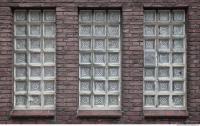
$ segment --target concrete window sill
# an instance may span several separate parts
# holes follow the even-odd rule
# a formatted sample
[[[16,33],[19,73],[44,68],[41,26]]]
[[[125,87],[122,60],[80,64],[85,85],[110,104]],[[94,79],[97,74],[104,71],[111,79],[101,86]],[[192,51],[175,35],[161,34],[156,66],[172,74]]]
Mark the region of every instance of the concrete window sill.
[[[13,110],[10,114],[11,117],[54,117],[55,115],[55,111],[53,110]]]
[[[77,114],[77,117],[107,117],[110,118],[108,117],[113,118],[120,118],[122,116],[122,112],[118,110],[79,110]]]
[[[151,118],[154,117],[156,118],[159,117],[157,118],[161,117],[159,118],[166,117],[171,117],[184,118],[188,117],[188,112],[185,110],[144,110],[143,113],[144,113],[144,117],[149,118],[147,117]]]

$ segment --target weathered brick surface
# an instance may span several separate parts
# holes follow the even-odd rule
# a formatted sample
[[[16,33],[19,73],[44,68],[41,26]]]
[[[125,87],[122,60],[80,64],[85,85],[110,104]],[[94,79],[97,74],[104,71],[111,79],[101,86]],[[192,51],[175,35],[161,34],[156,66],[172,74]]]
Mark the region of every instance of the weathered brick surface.
[[[140,123],[200,123],[200,43],[200,0],[102,0],[98,1],[94,0],[19,0],[1,0],[0,3],[0,123],[133,123],[131,124]],[[187,11],[187,72],[187,108],[189,115],[187,118],[144,118],[142,104],[143,104],[142,97],[143,61],[143,11],[144,7],[150,7],[171,8],[184,7]],[[107,118],[77,118],[78,94],[78,7],[88,7],[97,8],[101,7],[108,8],[121,8],[122,12],[122,37],[123,35],[122,44],[122,117],[117,119]],[[12,104],[13,72],[12,65],[13,57],[12,24],[13,16],[12,9],[21,7],[40,7],[38,8],[53,7],[56,9],[57,20],[56,21],[57,29],[56,48],[57,72],[56,95],[56,111],[55,118],[27,118],[11,118],[9,115],[12,109]]]

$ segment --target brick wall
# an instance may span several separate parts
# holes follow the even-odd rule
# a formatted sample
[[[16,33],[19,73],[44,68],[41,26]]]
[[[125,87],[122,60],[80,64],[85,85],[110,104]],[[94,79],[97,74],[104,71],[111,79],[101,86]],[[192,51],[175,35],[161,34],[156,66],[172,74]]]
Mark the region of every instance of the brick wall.
[[[0,123],[130,123],[134,124],[139,123],[200,123],[200,42],[200,4],[199,0],[103,0],[99,1],[93,0],[15,0],[1,0],[0,3]],[[122,12],[122,80],[122,116],[119,118],[104,118],[100,117],[86,118],[81,118],[77,117],[78,99],[78,7],[100,7],[109,8],[114,7],[121,8]],[[176,118],[167,117],[159,118],[145,118],[143,115],[143,93],[142,95],[143,82],[143,11],[144,7],[148,7],[173,8],[182,7],[187,10],[187,72],[187,108],[189,116],[185,118],[176,117]],[[13,16],[12,9],[21,7],[35,7],[39,8],[52,7],[56,8],[56,23],[57,27],[56,50],[57,81],[56,86],[56,110],[54,117],[11,117],[10,113],[12,109],[13,68],[12,70],[13,62],[13,44],[12,37],[13,31],[12,24]]]

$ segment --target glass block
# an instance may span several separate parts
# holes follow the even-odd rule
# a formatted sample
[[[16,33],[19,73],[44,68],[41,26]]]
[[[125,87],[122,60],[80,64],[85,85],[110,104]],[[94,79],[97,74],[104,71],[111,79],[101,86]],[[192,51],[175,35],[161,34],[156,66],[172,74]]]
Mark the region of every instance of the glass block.
[[[95,81],[94,83],[95,87],[95,91],[101,91],[99,92],[104,91],[105,91],[105,81]]]
[[[169,68],[167,67],[161,67],[158,69],[158,73],[159,77],[169,77]]]
[[[177,39],[173,40],[173,49],[183,49],[184,48],[183,44],[183,40],[181,39]]]
[[[53,39],[44,39],[44,49],[54,49],[55,47],[55,40]]]
[[[184,74],[184,68],[180,67],[176,67],[178,68],[173,68],[173,77],[178,77],[183,78]]]
[[[97,67],[95,68],[94,69],[94,76],[97,77],[105,77],[105,68],[103,67]]]
[[[54,96],[52,95],[45,95],[44,98],[44,105],[54,105]]]
[[[145,51],[144,54],[144,59],[145,65],[155,65],[156,60],[155,62],[156,59],[155,58],[155,52],[149,52]]]
[[[103,25],[96,25],[94,28],[94,35],[97,36],[105,36],[105,26]]]
[[[55,11],[44,11],[44,21],[55,21]]]
[[[16,91],[26,91],[27,90],[27,86],[25,81],[16,81]]]
[[[144,82],[145,86],[144,87],[145,91],[154,91],[155,89],[155,85],[153,81],[146,81]]]
[[[40,91],[41,90],[40,81],[31,81],[30,84],[30,91]]]
[[[119,68],[117,67],[112,67],[108,68],[108,75],[111,77],[118,77],[119,75]]]
[[[26,49],[26,39],[16,39],[16,49]]]
[[[106,15],[105,11],[95,11],[95,21],[105,21]]]
[[[42,72],[40,67],[31,67],[30,70],[31,71],[30,74],[31,77],[41,77],[41,72]]]
[[[155,35],[155,26],[145,26],[144,30],[144,34],[149,36],[154,35]]]
[[[82,36],[91,36],[92,34],[91,26],[89,25],[81,25],[79,28],[79,35]]]
[[[16,77],[26,77],[26,73],[27,75],[26,71],[26,67],[16,67]]]
[[[117,95],[112,95],[108,96],[108,104],[111,105],[118,105],[119,103],[119,99]]]
[[[144,20],[147,21],[155,21],[155,11],[146,10],[144,14]]]
[[[38,95],[33,95],[29,97],[30,103],[30,105],[35,106],[40,106],[41,104],[41,97]]]
[[[174,64],[175,63],[183,63],[183,54],[181,53],[174,53],[173,56],[172,60]]]
[[[154,106],[155,105],[155,101],[154,98],[155,100],[154,96],[145,96],[145,105],[150,106]]]
[[[30,39],[30,48],[33,49],[40,49],[40,39]]]
[[[44,36],[53,37],[55,36],[55,29],[54,25],[45,25],[44,28]]]
[[[160,11],[158,12],[159,18],[158,16],[159,20],[160,21],[169,21],[170,17],[169,19],[169,11]]]
[[[15,59],[16,57],[15,61],[16,59],[16,63],[26,63],[26,54],[24,53],[17,53],[14,55],[16,55]]]
[[[119,82],[117,81],[108,81],[108,91],[119,91]]]
[[[173,26],[173,34],[176,35],[183,35],[184,33],[184,29],[182,25],[176,25],[178,26]]]
[[[80,55],[80,62],[83,63],[91,63],[91,54],[89,53],[83,53],[81,54]]]
[[[30,28],[30,35],[33,36],[40,36],[41,32],[40,34],[41,28],[40,30],[40,25],[31,25]]]
[[[80,84],[80,90],[83,91],[90,91],[91,89],[91,82],[89,81],[81,81]]]
[[[160,106],[168,106],[169,104],[169,96],[164,96],[166,95],[162,96],[158,96],[158,101]]]
[[[103,53],[95,53],[94,56],[94,63],[105,63],[105,54]]]
[[[120,39],[109,39],[108,42],[108,49],[119,49],[120,48],[120,44],[118,43],[120,43],[119,40]]]
[[[31,53],[30,56],[30,63],[41,63],[41,54],[39,53]]]
[[[80,42],[80,49],[86,50],[90,50],[91,48],[91,40],[89,39],[81,39]]]
[[[105,105],[105,96],[94,96],[94,104],[97,105]]]
[[[159,53],[159,63],[169,63],[169,54],[167,53]]]
[[[80,12],[79,16],[80,14],[79,19],[81,21],[92,21],[92,11],[80,11]]]
[[[91,97],[88,95],[81,95],[80,98],[80,104],[83,105],[90,105],[91,103]]]
[[[55,75],[55,68],[53,67],[44,67],[44,76],[47,77],[54,77]]]
[[[44,91],[54,91],[54,81],[44,81]]]
[[[173,20],[176,21],[184,21],[184,17],[185,19],[184,15],[184,11],[174,11],[173,14]]]
[[[154,49],[155,47],[155,43],[154,45],[155,41],[156,40],[145,40],[145,49]]]
[[[26,36],[27,31],[26,30],[26,25],[17,25],[15,30],[16,34],[16,36]]]
[[[172,97],[174,105],[177,106],[183,106],[183,100],[184,102],[183,97],[182,95],[175,95],[177,96],[173,96],[173,99]]]
[[[19,105],[26,105],[27,103],[27,97],[23,95],[17,95],[16,98],[16,103],[17,107]]]
[[[159,84],[159,91],[169,91],[169,82],[167,81],[160,81]]]
[[[40,17],[41,12],[39,11],[30,11],[30,21],[40,21],[41,19],[40,20],[41,16]]]
[[[26,11],[15,11],[15,20],[18,21],[26,21],[27,19],[27,15]]]
[[[160,39],[159,42],[159,49],[169,49],[169,40],[165,39]]]
[[[111,22],[119,22],[120,20],[120,11],[109,11],[108,14],[108,21]]]
[[[99,50],[105,50],[105,40],[103,39],[95,39],[94,45],[94,49]]]
[[[54,55],[56,54],[52,53],[44,53],[44,62],[47,63],[55,63],[55,60]]]
[[[169,34],[169,26],[159,26],[159,35],[164,36],[168,36]]]
[[[108,26],[108,36],[119,36],[120,34],[120,30],[118,25],[114,26],[115,25],[111,26]]]
[[[182,81],[177,81],[173,82],[173,91],[183,91],[184,85]]]
[[[155,75],[155,68],[145,68],[145,72],[144,70],[145,74],[145,77],[154,77]]]
[[[108,62],[111,63],[119,63],[119,53],[109,53],[108,56]]]
[[[91,68],[89,67],[81,67],[80,72],[81,70],[81,72],[80,76],[83,77],[90,77],[91,75]]]

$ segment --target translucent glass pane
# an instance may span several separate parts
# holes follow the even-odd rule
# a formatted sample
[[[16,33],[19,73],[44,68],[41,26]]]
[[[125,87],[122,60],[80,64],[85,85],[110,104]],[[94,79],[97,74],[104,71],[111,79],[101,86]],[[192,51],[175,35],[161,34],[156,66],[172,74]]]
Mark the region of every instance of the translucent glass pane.
[[[91,63],[91,54],[89,53],[84,53],[80,54],[80,63]]]
[[[97,105],[105,105],[105,96],[94,96],[94,104]]]
[[[16,49],[26,49],[26,39],[16,39]]]
[[[44,53],[44,62],[47,63],[54,63],[55,61],[54,55],[56,54],[52,53]]]
[[[108,14],[108,21],[113,22],[119,22],[120,20],[120,11],[109,11]]]
[[[155,21],[155,11],[146,10],[144,14],[144,20],[147,21]]]
[[[17,25],[15,31],[17,36],[25,36],[27,32],[26,31],[26,25]]]
[[[40,39],[30,39],[30,48],[33,49],[40,49]]]
[[[159,63],[169,63],[169,54],[167,53],[159,53]]]
[[[120,45],[119,47],[119,39],[109,39],[108,42],[108,49],[119,49]]]
[[[105,54],[103,53],[95,53],[94,56],[94,63],[105,63]]]
[[[184,11],[174,11],[173,16],[174,21],[184,21],[184,17],[185,19],[184,15]]]
[[[53,39],[44,39],[44,49],[54,49],[55,47],[54,46],[55,40]]]
[[[145,96],[145,105],[149,106],[153,106],[155,103],[154,96]]]
[[[84,36],[91,36],[92,34],[91,26],[89,25],[82,25],[78,28],[81,29],[79,31],[79,35]]]
[[[150,35],[148,36],[152,35],[155,35],[155,26],[145,26],[144,29],[144,34],[146,35]]]
[[[80,49],[87,50],[91,49],[91,40],[89,39],[81,39],[80,41],[81,45],[80,43]]]
[[[169,96],[158,96],[158,101],[160,106],[168,106],[169,104]]]
[[[40,17],[41,19],[40,15],[42,13],[39,11],[30,11],[30,20],[33,21],[40,21],[41,20]]]
[[[95,11],[95,21],[105,21],[106,16],[105,11]]]
[[[16,91],[26,91],[27,90],[27,86],[25,81],[17,81],[16,84]]]
[[[26,77],[26,67],[16,67],[16,77]]]
[[[175,26],[173,26],[173,34],[176,35],[183,35],[184,33],[184,32],[183,28],[184,30],[183,26],[179,25]]]
[[[159,77],[169,77],[169,68],[167,67],[161,67],[158,69],[158,73]]]
[[[144,82],[145,84],[144,89],[145,87],[145,91],[154,91],[155,89],[155,85],[153,81],[148,81]]]
[[[173,68],[173,77],[178,77],[183,78],[184,74],[184,68],[178,67],[177,68]]]
[[[16,60],[15,58],[16,63],[26,63],[26,54],[24,53],[16,53],[16,58],[15,56]]]
[[[105,77],[105,68],[103,67],[97,67],[95,68],[94,69],[94,76],[97,77]]]
[[[94,35],[99,36],[105,36],[105,26],[103,25],[96,25],[94,28]]]
[[[184,102],[183,97],[184,96],[178,95],[177,96],[173,96],[173,102],[175,106],[183,106],[183,100]]]
[[[144,59],[145,65],[155,65],[156,60],[155,62],[156,59],[155,58],[155,52],[149,52],[145,51],[144,55]]]
[[[154,77],[155,75],[155,68],[145,68],[145,72],[144,70],[145,74],[145,77]]]
[[[53,37],[55,36],[55,29],[54,25],[45,25],[44,28],[44,36]]]
[[[81,95],[80,98],[80,104],[83,105],[90,105],[91,101],[91,99],[89,95]]]
[[[118,25],[114,26],[115,25],[111,26],[108,26],[108,36],[119,36],[120,34],[120,30]]]
[[[94,83],[95,87],[95,91],[101,91],[99,92],[104,91],[105,91],[105,81],[95,81]]]
[[[108,69],[108,75],[111,77],[118,77],[119,75],[119,68],[117,67],[112,67]]]
[[[27,16],[26,11],[15,11],[15,20],[18,21],[23,21],[27,20]]]
[[[119,63],[119,54],[117,53],[109,53],[108,56],[108,62],[111,63]]]
[[[117,95],[112,95],[108,96],[108,104],[111,105],[118,105],[119,103],[119,99]]]
[[[160,39],[159,42],[159,49],[169,49],[169,40],[164,39]]]
[[[169,19],[169,11],[161,11],[158,13],[159,17],[159,21],[169,21],[170,17]]]
[[[183,63],[183,54],[181,53],[174,53],[173,56],[172,61],[173,59],[173,63]]]
[[[44,67],[44,76],[47,77],[54,77],[55,73],[55,68],[53,67]]]
[[[40,25],[31,25],[30,28],[30,35],[33,36],[38,36],[42,33],[40,33],[41,29],[40,30]]]
[[[82,21],[92,21],[92,12],[90,11],[80,11],[80,13],[79,20]]]
[[[81,81],[80,84],[80,90],[83,91],[90,91],[91,89],[91,82],[89,81]]]
[[[41,54],[39,53],[31,53],[30,56],[30,62],[33,63],[41,63]]]
[[[169,34],[169,26],[159,26],[159,35],[166,36],[170,35]]]
[[[47,21],[55,21],[55,11],[44,11],[44,20]]]
[[[42,72],[40,67],[31,67],[30,70],[31,71],[30,74],[31,77],[41,77],[41,72]]]
[[[177,81],[173,82],[173,91],[183,91],[184,85],[182,81]]]
[[[16,98],[16,105],[26,105],[27,103],[27,97],[23,95],[17,95]]]
[[[155,47],[155,43],[154,45],[155,41],[156,40],[145,40],[145,49],[154,49]]]
[[[54,96],[52,95],[45,95],[44,98],[44,105],[54,105]]]
[[[159,84],[159,91],[169,91],[169,82],[167,81],[160,81]]]
[[[105,40],[103,39],[95,39],[94,45],[94,49],[101,50],[105,50]]]
[[[30,84],[30,91],[40,91],[41,90],[40,81],[31,81]]]
[[[89,67],[81,67],[80,70],[81,74],[79,75],[82,77],[90,77],[91,75],[91,68]]]
[[[119,91],[119,82],[117,81],[108,81],[108,90],[111,91]]]
[[[44,81],[44,91],[54,91],[54,81]]]
[[[174,40],[173,41],[173,48],[176,49],[183,49],[184,48],[183,44],[183,40],[181,39],[176,39]]]
[[[35,106],[40,106],[41,104],[41,97],[38,95],[33,95],[29,97],[30,103],[30,105]]]

